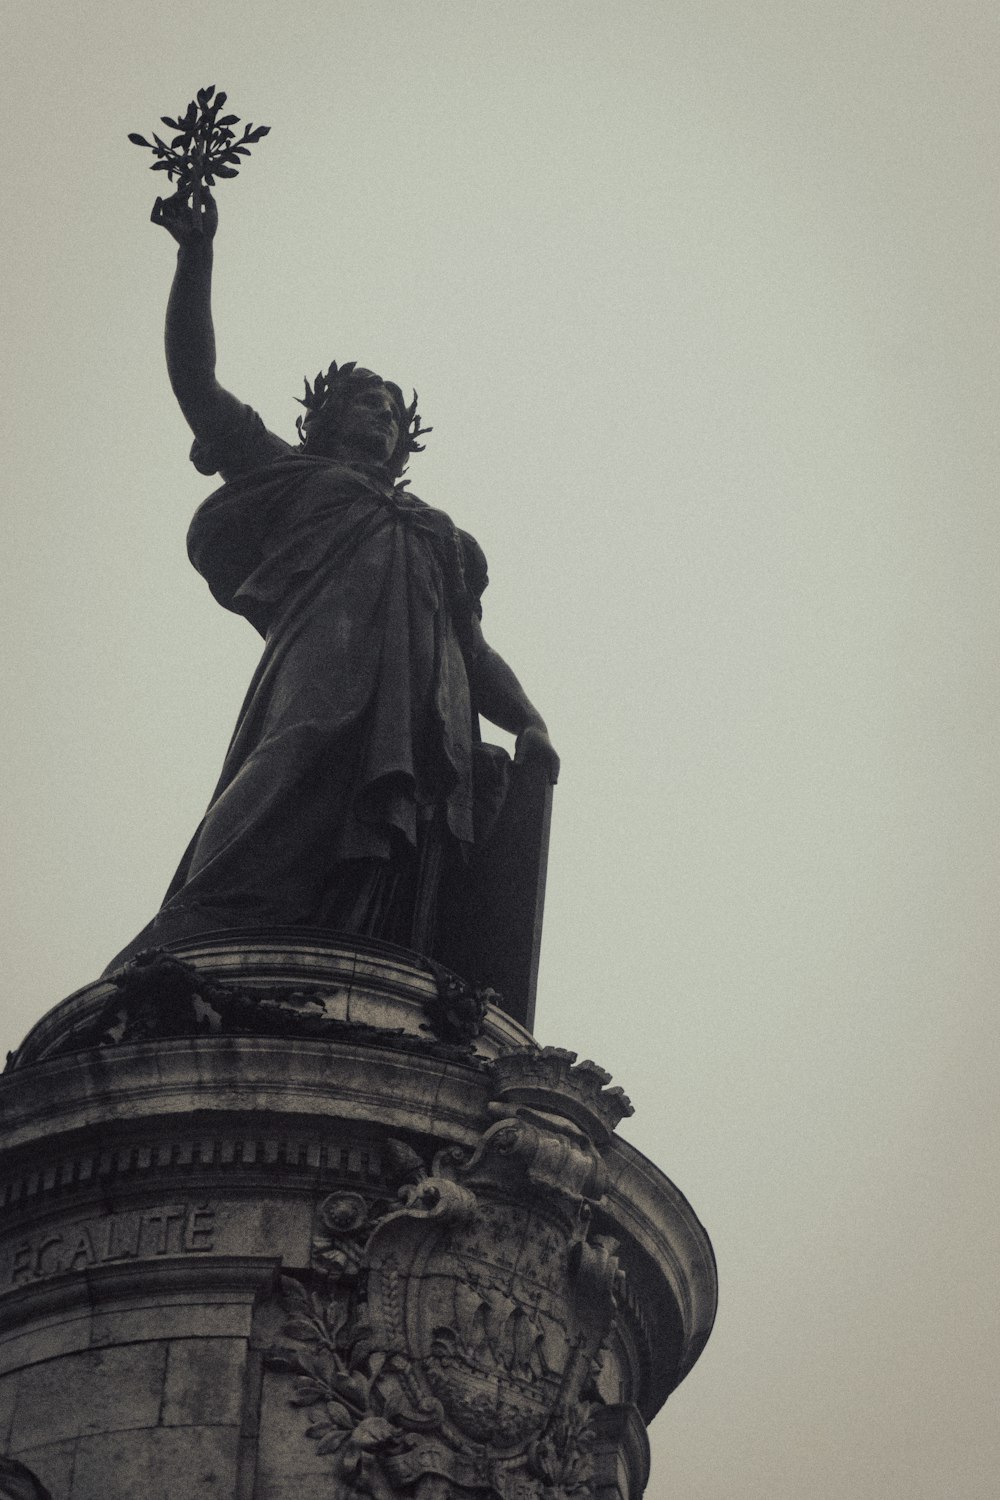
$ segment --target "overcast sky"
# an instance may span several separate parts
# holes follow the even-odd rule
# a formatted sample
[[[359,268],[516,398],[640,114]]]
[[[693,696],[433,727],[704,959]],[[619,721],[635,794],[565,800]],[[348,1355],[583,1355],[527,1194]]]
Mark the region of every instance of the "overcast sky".
[[[189,436],[167,387],[160,334],[174,246],[147,218],[159,179],[127,139],[216,82],[241,117],[273,126],[238,180],[221,186],[216,305],[221,380],[291,437],[302,375],[353,358],[418,391],[434,435],[411,469],[414,490],[478,536],[491,562],[485,628],[545,714],[565,764],[556,800],[537,1028],[540,1041],[574,1048],[610,1069],[637,1106],[623,1132],[679,1184],[707,1226],[720,1261],[720,1318],[704,1356],[653,1426],[653,1500],[995,1500],[998,1485],[997,764],[997,92],[1000,16],[994,0],[660,0],[653,3],[301,0],[183,5],[6,0],[3,10],[4,296],[4,743],[5,904],[3,1046],[12,1047],[47,1007],[92,978],[153,913],[212,789],[260,643],[249,626],[217,608],[184,556],[189,515],[211,486],[186,463]]]

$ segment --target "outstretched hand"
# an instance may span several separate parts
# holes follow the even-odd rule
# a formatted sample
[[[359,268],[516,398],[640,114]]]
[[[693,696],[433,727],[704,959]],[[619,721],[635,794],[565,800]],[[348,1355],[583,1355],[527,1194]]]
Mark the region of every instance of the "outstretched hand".
[[[213,196],[206,186],[196,191],[189,189],[177,193],[165,199],[157,198],[151,214],[151,222],[164,227],[182,247],[202,241],[210,241],[214,238],[218,224],[218,209]]]
[[[545,729],[530,724],[517,736],[514,760],[515,764],[521,764],[528,760],[541,760],[545,764],[551,784],[558,782],[560,767],[560,759]]]

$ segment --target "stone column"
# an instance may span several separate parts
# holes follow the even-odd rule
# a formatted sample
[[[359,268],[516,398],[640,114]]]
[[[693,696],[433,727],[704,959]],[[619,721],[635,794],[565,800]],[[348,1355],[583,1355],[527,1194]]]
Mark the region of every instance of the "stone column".
[[[710,1243],[689,1205],[669,1181],[614,1132],[630,1103],[602,1070],[564,1050],[541,1047],[509,1016],[415,956],[382,945],[284,932],[199,939],[82,991],[51,1011],[27,1038],[0,1083],[0,1452],[0,1496],[85,1500],[331,1500],[639,1500],[649,1471],[645,1427],[698,1356],[711,1328],[716,1288]]]

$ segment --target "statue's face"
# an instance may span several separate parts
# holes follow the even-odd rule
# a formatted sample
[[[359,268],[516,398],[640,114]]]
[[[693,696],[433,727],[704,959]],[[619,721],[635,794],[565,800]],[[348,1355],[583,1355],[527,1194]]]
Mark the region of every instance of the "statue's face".
[[[369,462],[386,463],[395,450],[399,435],[399,419],[396,405],[386,386],[373,375],[371,382],[357,389],[342,406],[339,419],[334,422],[332,412],[321,409],[307,416],[302,424],[309,450],[316,453],[360,458]]]

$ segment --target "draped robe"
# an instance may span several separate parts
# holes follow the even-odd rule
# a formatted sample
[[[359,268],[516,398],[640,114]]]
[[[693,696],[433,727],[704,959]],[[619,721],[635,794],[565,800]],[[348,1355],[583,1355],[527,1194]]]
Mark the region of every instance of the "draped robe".
[[[142,948],[220,927],[299,924],[349,930],[431,951],[436,897],[443,872],[466,852],[475,838],[473,763],[479,765],[483,808],[500,804],[507,773],[504,753],[478,744],[478,721],[469,691],[473,624],[487,580],[486,561],[474,538],[457,530],[449,518],[363,466],[346,465],[291,449],[245,407],[242,421],[212,451],[226,483],[197,510],[188,535],[189,556],[221,605],[245,616],[265,638],[264,651],[243,705],[215,793],[168,890],[161,912],[113,964]]]

